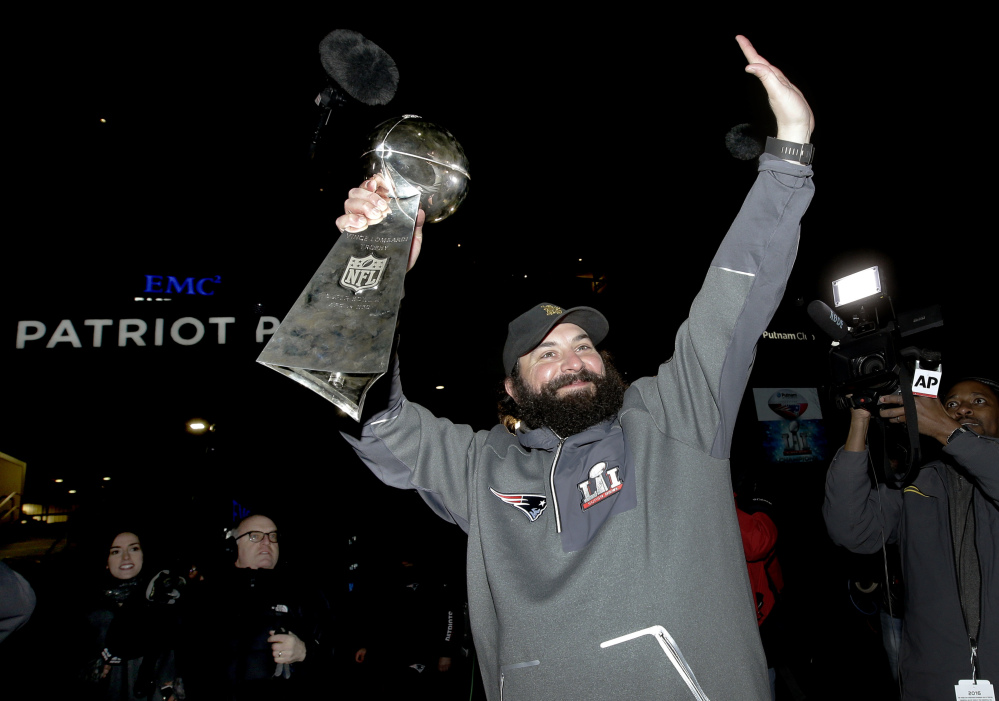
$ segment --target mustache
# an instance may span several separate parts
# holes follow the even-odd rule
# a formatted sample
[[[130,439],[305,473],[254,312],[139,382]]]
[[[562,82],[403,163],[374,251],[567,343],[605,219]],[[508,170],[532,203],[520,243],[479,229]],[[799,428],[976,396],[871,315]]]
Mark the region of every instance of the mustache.
[[[572,374],[564,374],[552,379],[545,388],[552,392],[560,388],[580,381],[597,383],[603,380],[604,376],[596,373],[586,368],[582,368],[579,372]]]

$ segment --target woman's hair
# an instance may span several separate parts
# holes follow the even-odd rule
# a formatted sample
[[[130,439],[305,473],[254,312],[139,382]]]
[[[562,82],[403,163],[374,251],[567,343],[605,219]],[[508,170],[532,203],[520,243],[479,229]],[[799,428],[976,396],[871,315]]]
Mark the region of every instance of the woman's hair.
[[[142,532],[131,525],[127,525],[123,527],[108,529],[104,534],[104,548],[109,551],[115,539],[123,533],[131,533],[135,535],[139,538],[140,543],[143,543]]]

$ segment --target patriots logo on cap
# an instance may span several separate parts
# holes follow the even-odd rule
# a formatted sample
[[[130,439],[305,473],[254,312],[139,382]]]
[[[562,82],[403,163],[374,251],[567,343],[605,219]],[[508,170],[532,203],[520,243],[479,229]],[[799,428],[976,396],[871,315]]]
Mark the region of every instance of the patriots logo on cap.
[[[527,494],[505,494],[498,492],[490,487],[490,491],[501,500],[510,505],[520,510],[533,522],[540,516],[547,506],[547,498],[545,495]]]

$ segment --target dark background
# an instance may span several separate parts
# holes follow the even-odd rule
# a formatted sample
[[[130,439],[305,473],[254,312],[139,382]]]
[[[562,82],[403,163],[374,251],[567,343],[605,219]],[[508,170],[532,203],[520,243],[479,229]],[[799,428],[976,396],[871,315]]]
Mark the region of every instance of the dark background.
[[[501,372],[499,358],[507,322],[534,302],[595,305],[609,317],[612,330],[605,344],[628,379],[650,374],[665,357],[721,237],[754,179],[756,165],[730,156],[723,137],[737,123],[776,133],[763,89],[748,73],[734,36],[741,31],[804,92],[816,115],[815,199],[805,218],[798,261],[771,331],[808,334],[809,341],[761,341],[750,387],[827,387],[826,340],[803,311],[812,298],[831,302],[830,280],[877,263],[897,311],[943,304],[945,332],[928,332],[921,343],[943,351],[945,377],[996,373],[985,340],[994,334],[994,234],[990,220],[991,138],[978,136],[987,112],[979,75],[988,44],[968,31],[954,39],[942,22],[904,33],[856,27],[807,31],[718,17],[705,22],[587,13],[545,18],[500,9],[431,23],[422,12],[357,16],[345,11],[169,15],[112,13],[24,23],[11,39],[5,137],[7,174],[0,319],[4,409],[0,450],[28,463],[25,502],[77,506],[70,539],[84,540],[106,523],[140,518],[156,531],[169,555],[212,549],[237,504],[273,515],[290,535],[284,553],[341,586],[349,536],[358,535],[375,551],[402,538],[462,558],[460,532],[434,520],[413,495],[379,485],[336,435],[339,418],[328,402],[260,365],[254,331],[261,314],[282,318],[333,244],[346,190],[359,181],[358,157],[370,129],[387,118],[410,112],[446,126],[466,148],[473,176],[468,198],[454,218],[426,230],[423,257],[408,279],[402,314],[402,353],[407,396],[443,416],[484,429],[492,425]],[[768,465],[757,443],[750,388],[733,449],[733,464],[767,481],[782,511],[782,549],[789,589],[809,614],[813,664],[849,656],[837,642],[848,604],[840,554],[827,542],[819,511],[825,464]],[[326,82],[316,47],[335,28],[356,29],[393,56],[401,75],[398,93],[386,107],[351,104],[334,112],[315,160],[307,155],[318,112],[312,100]],[[213,296],[142,302],[147,275],[222,279]],[[193,346],[151,344],[153,320],[194,316],[206,325],[205,339]],[[117,319],[147,320],[147,346],[116,346]],[[71,319],[84,347],[44,345],[62,319]],[[43,321],[46,337],[15,349],[17,322]],[[840,443],[845,417],[824,406],[831,444]],[[114,319],[98,349],[83,320]],[[214,434],[189,435],[184,423],[195,416],[216,425]],[[215,342],[214,316],[233,316],[224,346]]]

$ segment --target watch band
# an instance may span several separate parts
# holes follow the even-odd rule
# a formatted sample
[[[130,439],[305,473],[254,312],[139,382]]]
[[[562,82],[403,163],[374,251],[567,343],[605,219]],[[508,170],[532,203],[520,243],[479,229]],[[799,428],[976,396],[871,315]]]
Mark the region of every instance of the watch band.
[[[772,137],[767,137],[765,149],[766,153],[777,156],[783,159],[797,161],[805,165],[810,165],[814,158],[815,147],[810,143],[802,144],[783,140]]]

